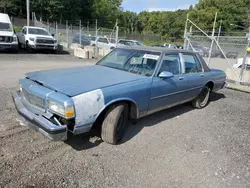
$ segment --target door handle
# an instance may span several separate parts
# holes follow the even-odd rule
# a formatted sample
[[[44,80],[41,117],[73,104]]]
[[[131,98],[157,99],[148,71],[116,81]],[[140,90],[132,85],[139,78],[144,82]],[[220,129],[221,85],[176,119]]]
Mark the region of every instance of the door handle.
[[[179,80],[184,80],[184,77],[179,77]]]
[[[201,77],[204,77],[204,74],[200,74]]]

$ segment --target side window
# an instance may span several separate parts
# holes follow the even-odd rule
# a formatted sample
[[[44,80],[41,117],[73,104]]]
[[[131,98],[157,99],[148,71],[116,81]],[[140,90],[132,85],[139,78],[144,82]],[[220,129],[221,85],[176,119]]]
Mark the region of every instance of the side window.
[[[102,39],[103,38],[98,38],[97,42],[103,42]]]
[[[27,34],[27,29],[25,28],[23,28],[22,31],[23,34]]]
[[[185,73],[193,73],[202,72],[202,67],[200,62],[194,55],[184,54],[183,53],[183,57],[185,65]]]
[[[162,65],[160,71],[161,72],[165,71],[170,72],[175,75],[181,74],[181,65],[180,61],[179,56],[178,54],[174,54],[172,55],[168,54],[163,58],[162,63]]]
[[[122,40],[120,40],[119,42],[120,44],[124,44],[126,43]]]
[[[108,44],[109,43],[107,38],[103,38],[103,42]]]
[[[91,37],[90,39],[91,41],[95,41],[96,39],[96,37]]]

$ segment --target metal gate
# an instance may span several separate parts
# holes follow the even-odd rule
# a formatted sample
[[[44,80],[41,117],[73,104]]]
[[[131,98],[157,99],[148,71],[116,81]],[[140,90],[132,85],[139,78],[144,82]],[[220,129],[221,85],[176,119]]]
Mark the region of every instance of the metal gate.
[[[184,34],[185,41],[184,44],[184,49],[191,50],[198,52],[202,56],[203,56],[209,67],[212,68],[220,69],[226,72],[227,76],[227,80],[230,82],[235,82],[250,85],[250,59],[247,50],[250,45],[249,40],[248,34],[244,33],[233,33],[230,35],[225,36],[222,32],[223,28],[221,22],[217,32],[216,30],[217,20],[217,13],[216,13],[213,25],[212,31],[204,31],[191,20],[190,20],[188,14],[187,17]]]

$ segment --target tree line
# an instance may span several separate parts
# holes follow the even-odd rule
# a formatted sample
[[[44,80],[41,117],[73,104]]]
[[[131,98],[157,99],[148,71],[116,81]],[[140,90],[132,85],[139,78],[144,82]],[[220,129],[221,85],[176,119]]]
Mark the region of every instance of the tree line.
[[[247,12],[250,10],[250,0],[201,0],[194,6],[190,6],[189,10],[181,10],[161,12],[151,12],[145,11],[138,13],[123,10],[122,5],[122,0],[30,0],[30,10],[36,13],[36,17],[40,17],[44,20],[48,20],[62,22],[68,21],[73,22],[80,20],[88,21],[90,24],[95,25],[94,19],[99,19],[98,25],[102,27],[113,28],[117,20],[121,31],[128,33],[153,34],[158,35],[167,40],[174,40],[183,38],[186,17],[189,13],[189,18],[203,29],[211,31],[212,30],[215,13],[218,12],[218,20],[222,22],[217,23],[216,28],[218,28],[220,23],[222,26],[222,34],[226,34],[232,32],[240,32],[247,31],[249,24]],[[0,0],[0,11],[5,12],[13,16],[26,18],[26,1],[22,0]]]

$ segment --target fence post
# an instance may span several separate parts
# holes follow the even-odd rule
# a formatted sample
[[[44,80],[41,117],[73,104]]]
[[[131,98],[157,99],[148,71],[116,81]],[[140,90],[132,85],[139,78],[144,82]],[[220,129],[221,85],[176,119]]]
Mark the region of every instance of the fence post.
[[[79,20],[79,43],[81,47],[81,20]]]
[[[96,36],[98,36],[98,22],[96,18]]]
[[[244,72],[247,59],[248,53],[248,49],[247,51],[249,44],[250,46],[250,40],[248,40],[246,48],[246,52],[245,52],[243,60],[241,69],[240,73],[239,82],[241,82],[242,81]]]
[[[87,32],[89,36],[89,21],[87,21]]]
[[[66,42],[67,40],[67,48],[69,48],[69,37],[68,28],[69,30],[68,25],[68,20],[66,20],[66,36],[67,34],[66,38],[67,36]]]
[[[118,42],[119,32],[119,27],[117,23],[116,26],[116,48],[118,46]]]
[[[58,26],[57,21],[55,22],[56,26],[55,31],[56,29],[55,33],[56,31],[56,36],[55,34],[57,41],[58,39]]]
[[[214,39],[215,31],[216,24],[217,18],[217,11],[216,13],[213,26],[212,36],[212,40],[210,48],[208,62],[208,67],[210,64],[211,58],[213,47],[214,42],[215,38]]]
[[[248,54],[248,48],[250,45],[250,12],[249,10],[248,15],[249,27],[249,31],[247,41],[248,41],[247,44],[246,48],[246,52],[244,56],[243,63],[241,68],[239,81],[241,82],[242,81],[245,68],[247,58]]]
[[[187,14],[187,17],[185,25],[184,36],[184,49],[187,49],[187,45],[186,47],[187,43],[187,27],[189,18],[189,14]]]

